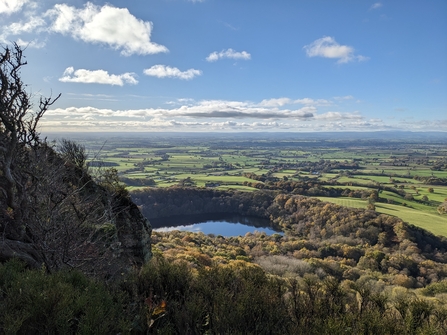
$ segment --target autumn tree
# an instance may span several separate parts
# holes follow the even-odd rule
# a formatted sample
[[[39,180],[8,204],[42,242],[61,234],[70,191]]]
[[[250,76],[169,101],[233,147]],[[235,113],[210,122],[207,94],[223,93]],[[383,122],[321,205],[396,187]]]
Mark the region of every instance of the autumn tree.
[[[439,205],[437,209],[437,211],[441,214],[447,214],[447,201],[445,201]]]

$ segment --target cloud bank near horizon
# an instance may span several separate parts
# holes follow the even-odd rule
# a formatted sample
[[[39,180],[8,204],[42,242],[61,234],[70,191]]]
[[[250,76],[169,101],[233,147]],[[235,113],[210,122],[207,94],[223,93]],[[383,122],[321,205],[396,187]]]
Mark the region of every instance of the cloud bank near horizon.
[[[265,99],[260,102],[213,100],[194,101],[193,99],[180,99],[176,101],[168,102],[171,107],[161,108],[118,110],[90,107],[78,107],[58,108],[49,110],[42,121],[43,128],[47,131],[76,131],[80,126],[85,131],[113,131],[117,129],[124,131],[227,131],[233,132],[268,131],[344,131],[348,130],[367,131],[399,129],[403,124],[407,129],[418,130],[427,130],[433,128],[435,123],[438,130],[447,131],[447,120],[435,122],[413,122],[409,120],[401,120],[394,124],[385,122],[379,118],[367,119],[360,111],[344,112],[334,110],[339,102],[351,100],[355,97],[349,96],[335,97],[331,100],[306,98],[296,99],[285,98]]]

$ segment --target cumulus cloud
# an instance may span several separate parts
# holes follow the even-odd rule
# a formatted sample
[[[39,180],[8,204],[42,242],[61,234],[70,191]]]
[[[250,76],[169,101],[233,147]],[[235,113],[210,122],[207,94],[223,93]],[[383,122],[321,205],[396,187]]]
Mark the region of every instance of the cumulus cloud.
[[[383,4],[379,2],[377,2],[373,4],[370,8],[370,10],[378,9],[379,8],[383,6]]]
[[[182,71],[177,68],[164,65],[155,65],[150,68],[143,71],[143,73],[149,76],[152,76],[160,78],[176,78],[184,80],[190,80],[197,76],[202,75],[202,71],[194,69],[189,69],[185,71]]]
[[[308,57],[320,57],[338,59],[337,63],[347,63],[353,61],[364,61],[369,58],[364,56],[354,54],[354,48],[349,46],[343,45],[338,44],[333,37],[326,36],[316,40],[310,44],[303,47],[305,50]]]
[[[217,61],[217,60],[226,58],[238,60],[240,59],[243,60],[250,60],[251,58],[251,54],[245,51],[239,52],[236,51],[230,48],[231,49],[223,50],[220,52],[214,52],[210,53],[206,59],[208,62],[212,62]]]
[[[108,45],[116,50],[120,50],[122,55],[128,56],[134,54],[142,54],[140,55],[154,54],[168,51],[167,47],[151,42],[152,23],[138,19],[129,12],[127,8],[118,8],[108,4],[101,7],[88,2],[80,9],[64,4],[56,4],[53,9],[48,10],[45,15],[51,19],[50,31],[70,36],[88,43],[95,43]]]
[[[92,70],[80,69],[76,70],[72,67],[68,67],[64,72],[62,77],[58,81],[64,82],[87,83],[105,84],[123,86],[125,83],[130,84],[137,84],[138,82],[135,78],[135,73],[126,73],[119,75],[110,74],[104,70]]]
[[[28,0],[0,0],[0,14],[4,14],[9,15],[15,12],[16,12],[20,11],[23,6],[30,1]]]

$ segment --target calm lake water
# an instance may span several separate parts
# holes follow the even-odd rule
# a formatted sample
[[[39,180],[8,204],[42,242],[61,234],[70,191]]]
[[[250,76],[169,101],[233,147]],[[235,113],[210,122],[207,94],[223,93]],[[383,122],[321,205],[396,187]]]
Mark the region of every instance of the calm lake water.
[[[256,231],[263,232],[269,235],[282,232],[272,227],[269,220],[255,217],[251,217],[236,215],[191,215],[189,216],[175,216],[167,218],[155,219],[151,219],[150,222],[154,230],[160,232],[166,232],[175,230],[197,232],[202,232],[205,234],[221,235],[226,237],[244,235],[248,232],[253,233]]]

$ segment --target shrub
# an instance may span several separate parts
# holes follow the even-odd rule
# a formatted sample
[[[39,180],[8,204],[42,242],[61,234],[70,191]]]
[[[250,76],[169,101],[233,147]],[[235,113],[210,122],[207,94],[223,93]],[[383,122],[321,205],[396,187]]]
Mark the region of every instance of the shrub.
[[[113,296],[103,284],[87,278],[82,273],[75,271],[63,271],[48,275],[45,270],[31,270],[25,269],[24,265],[15,260],[0,265],[0,287],[2,294],[2,299],[0,305],[0,330],[8,335],[17,333],[30,334],[56,333],[63,334],[107,334],[121,332],[130,326],[124,320],[122,314],[123,301],[117,296]]]
[[[426,296],[434,296],[438,294],[445,293],[447,293],[447,280],[444,280],[442,281],[430,284],[426,287],[421,290],[422,294]]]

